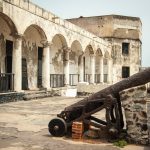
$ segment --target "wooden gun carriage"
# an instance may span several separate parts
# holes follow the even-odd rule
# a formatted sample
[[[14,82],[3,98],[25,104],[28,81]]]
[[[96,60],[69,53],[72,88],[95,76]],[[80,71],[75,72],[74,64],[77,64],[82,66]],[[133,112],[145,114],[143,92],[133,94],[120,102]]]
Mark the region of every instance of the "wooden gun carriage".
[[[68,129],[72,126],[73,122],[77,121],[81,121],[86,125],[91,125],[95,127],[100,128],[103,130],[104,128],[108,130],[108,132],[115,134],[119,134],[121,130],[122,130],[124,126],[124,122],[123,117],[119,92],[129,88],[145,84],[149,82],[150,82],[150,68],[145,69],[145,70],[133,75],[132,76],[121,81],[102,90],[72,105],[65,108],[61,113],[56,116],[58,117],[53,119],[49,122],[48,126],[50,134],[54,136],[63,136],[69,132],[70,131]],[[107,110],[105,115],[106,119],[105,121],[97,118],[93,116],[92,115],[103,109]]]

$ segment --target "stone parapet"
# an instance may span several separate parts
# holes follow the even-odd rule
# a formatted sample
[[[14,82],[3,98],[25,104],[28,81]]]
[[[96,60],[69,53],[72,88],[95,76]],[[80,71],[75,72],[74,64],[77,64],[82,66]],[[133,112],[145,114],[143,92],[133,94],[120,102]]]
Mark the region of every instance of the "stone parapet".
[[[148,120],[147,113],[148,115],[147,109],[147,89],[145,85],[141,86],[140,86],[128,89],[121,92],[120,93],[120,98],[125,111],[126,122],[127,128],[127,132],[129,141],[139,144],[143,144],[145,145],[149,144],[148,133],[149,135],[148,126]],[[150,112],[150,110],[149,109],[148,111]],[[150,109],[150,107],[148,108]]]
[[[94,41],[98,43],[100,43],[107,47],[110,47],[111,49],[111,45],[108,42],[97,36],[91,33],[80,27],[73,24],[68,21],[62,19],[56,15],[52,13],[51,12],[46,10],[31,2],[29,1],[31,0],[1,0],[1,1],[12,4],[31,13],[43,18],[52,22],[61,26],[65,27],[67,29],[77,33],[86,37],[90,38]]]

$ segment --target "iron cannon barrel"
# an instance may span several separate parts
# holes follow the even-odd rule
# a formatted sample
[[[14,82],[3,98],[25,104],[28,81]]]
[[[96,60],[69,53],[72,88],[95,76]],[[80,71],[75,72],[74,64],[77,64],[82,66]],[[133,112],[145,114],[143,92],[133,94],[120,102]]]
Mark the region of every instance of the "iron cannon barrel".
[[[150,82],[150,67],[148,67],[148,68],[127,78],[108,87],[98,92],[93,94],[87,98],[85,98],[82,100],[72,105],[65,108],[65,111],[70,111],[74,109],[74,107],[78,106],[79,105],[84,105],[82,106],[86,105],[87,102],[95,100],[99,100],[103,98],[106,98],[106,96],[111,95],[116,98],[119,99],[119,92],[121,92],[123,90],[133,87],[145,84],[149,82]]]
[[[56,116],[59,118],[56,118],[50,121],[49,126],[49,131],[52,135],[57,136],[61,136],[65,134],[74,121],[81,121],[85,124],[91,125],[102,129],[105,128],[107,129],[109,133],[118,134],[120,133],[121,129],[123,129],[124,123],[121,105],[119,93],[120,92],[126,89],[137,86],[145,84],[149,82],[150,82],[150,67],[146,69],[136,74],[135,74],[128,78],[121,81],[102,90],[72,105],[65,108],[61,113]],[[99,111],[103,110],[101,109],[105,109],[106,111],[105,117],[106,121],[104,121],[98,118],[93,117],[92,115]]]

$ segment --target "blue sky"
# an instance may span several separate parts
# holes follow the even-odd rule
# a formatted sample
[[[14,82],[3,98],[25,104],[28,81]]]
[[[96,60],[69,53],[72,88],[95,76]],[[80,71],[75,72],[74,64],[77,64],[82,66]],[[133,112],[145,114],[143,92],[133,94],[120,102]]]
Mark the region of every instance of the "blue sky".
[[[115,14],[129,16],[140,17],[142,21],[143,27],[142,32],[143,30],[142,41],[143,45],[142,46],[142,66],[146,67],[150,65],[150,38],[149,36],[150,32],[150,0],[31,0],[31,1],[55,14],[64,19],[73,18],[81,16],[99,16],[104,15]]]

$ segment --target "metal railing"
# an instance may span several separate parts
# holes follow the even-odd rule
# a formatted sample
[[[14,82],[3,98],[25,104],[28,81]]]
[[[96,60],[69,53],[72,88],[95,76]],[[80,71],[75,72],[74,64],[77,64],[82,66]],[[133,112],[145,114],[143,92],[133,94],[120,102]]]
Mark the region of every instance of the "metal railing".
[[[69,82],[70,86],[76,86],[78,84],[79,80],[79,74],[70,74],[69,77]]]
[[[95,83],[100,83],[100,80],[101,74],[95,74]]]
[[[107,83],[108,81],[108,74],[104,74],[104,83]]]
[[[0,92],[5,92],[14,91],[14,74],[10,73],[0,73]]]
[[[85,74],[84,77],[84,81],[90,83],[91,83],[91,78],[92,74]]]
[[[42,86],[42,75],[38,75],[38,81],[37,85],[38,83],[38,88],[41,88]]]
[[[64,87],[64,83],[65,75],[63,74],[50,74],[50,87],[54,88],[63,87]]]

